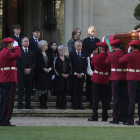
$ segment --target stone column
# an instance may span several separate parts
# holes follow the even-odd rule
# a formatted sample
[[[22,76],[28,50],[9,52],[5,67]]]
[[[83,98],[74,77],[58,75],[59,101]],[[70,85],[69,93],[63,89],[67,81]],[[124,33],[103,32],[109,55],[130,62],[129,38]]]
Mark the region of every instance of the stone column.
[[[65,4],[64,15],[64,44],[67,45],[67,42],[71,39],[71,35],[74,28],[74,0],[65,0]]]

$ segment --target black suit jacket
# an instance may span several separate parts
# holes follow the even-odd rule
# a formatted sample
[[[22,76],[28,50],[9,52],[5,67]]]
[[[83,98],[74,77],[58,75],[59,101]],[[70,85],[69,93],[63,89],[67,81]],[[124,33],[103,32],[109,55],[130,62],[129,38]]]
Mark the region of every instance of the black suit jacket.
[[[22,37],[20,35],[18,40],[17,37],[15,35],[11,35],[13,36],[9,37],[17,41],[19,46],[22,47],[21,42]]]
[[[73,75],[76,71],[76,73],[84,73],[85,75],[87,68],[87,57],[85,52],[83,51],[81,51],[81,61],[79,61],[76,51],[77,50],[74,50],[69,53],[69,58],[71,62],[72,67],[72,71]]]
[[[20,59],[16,61],[17,67],[17,76],[20,77],[24,77],[25,76],[24,69],[29,68],[31,68],[31,73],[29,75],[33,77],[34,75],[34,70],[36,63],[35,56],[34,52],[30,49],[28,47],[28,57],[26,62],[25,59],[26,61],[25,57],[26,55],[22,47],[21,49],[21,58]]]
[[[85,53],[86,51],[87,56],[90,56],[92,54],[93,50],[95,50],[98,46],[96,44],[97,42],[101,42],[99,41],[101,40],[95,37],[93,43],[90,38],[91,37],[88,37],[84,39],[82,45],[82,49]]]
[[[35,54],[37,54],[38,50],[39,52],[38,45],[37,43],[36,43],[34,38],[33,37],[29,39],[29,48],[34,51]],[[39,42],[41,39],[38,39]]]

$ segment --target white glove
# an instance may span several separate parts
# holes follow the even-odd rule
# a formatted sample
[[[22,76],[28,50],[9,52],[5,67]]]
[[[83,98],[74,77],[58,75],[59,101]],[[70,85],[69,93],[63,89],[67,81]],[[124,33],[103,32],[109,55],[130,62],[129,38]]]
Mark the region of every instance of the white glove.
[[[128,51],[128,53],[131,53],[131,46],[129,46]]]
[[[93,56],[93,54],[91,54],[90,58],[94,57]]]
[[[13,46],[13,47],[18,46],[19,46],[17,41],[14,41]]]

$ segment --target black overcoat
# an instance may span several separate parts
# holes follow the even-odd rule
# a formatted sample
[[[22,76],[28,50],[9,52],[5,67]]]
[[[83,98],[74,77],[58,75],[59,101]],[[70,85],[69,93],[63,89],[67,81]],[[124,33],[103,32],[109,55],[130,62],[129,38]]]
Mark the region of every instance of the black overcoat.
[[[47,73],[42,69],[46,68],[46,66],[44,60],[43,55],[41,51],[39,51],[36,55],[36,61],[35,76],[35,86],[37,90],[46,90],[46,86],[48,90],[51,90],[51,82],[52,74],[52,70],[48,73]],[[50,54],[46,52],[47,57],[48,55],[47,69],[50,68],[52,69],[53,65],[53,59]]]
[[[70,75],[72,72],[71,64],[69,58],[68,59],[65,55],[66,72],[65,74],[69,74],[68,78],[64,78],[60,75],[63,74],[63,62],[60,58],[59,55],[56,59],[55,57],[54,64],[54,66],[55,76],[56,74],[55,79],[55,88],[56,92],[59,92],[63,90],[69,91],[70,89],[70,79],[71,79]]]

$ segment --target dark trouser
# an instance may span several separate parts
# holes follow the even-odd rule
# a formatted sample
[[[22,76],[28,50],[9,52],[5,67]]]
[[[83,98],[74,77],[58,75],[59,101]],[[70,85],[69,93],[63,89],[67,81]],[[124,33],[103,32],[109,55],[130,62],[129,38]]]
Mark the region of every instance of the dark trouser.
[[[24,77],[18,77],[18,104],[21,108],[23,106],[22,102],[23,98],[24,88],[24,86],[26,90],[25,90],[26,104],[27,107],[30,106],[31,102],[31,96],[32,82],[32,77],[27,75]]]
[[[73,107],[77,107],[81,108],[82,106],[82,101],[83,87],[84,82],[85,78],[83,75],[82,78],[77,78],[76,76],[72,76],[73,86],[72,101],[72,105]]]
[[[108,110],[111,109],[110,105],[112,98],[112,85],[111,80],[109,80],[108,87],[108,92],[107,96],[108,104]]]
[[[89,101],[90,101],[90,104],[92,108],[92,85],[91,76],[87,75],[86,76],[86,100]]]
[[[43,94],[43,95],[39,97],[40,101],[40,108],[46,108],[47,106],[47,94]]]
[[[108,120],[107,109],[107,105],[108,107],[107,100],[108,88],[108,84],[101,84],[93,82],[92,86],[93,90],[92,98],[93,100],[93,107],[92,105],[93,112],[93,116],[92,114],[93,119],[99,120],[98,119],[98,112],[97,114],[98,110],[98,105],[99,95],[101,95],[102,99],[102,103],[103,109],[102,114],[102,118],[106,120],[107,118]]]
[[[61,109],[66,109],[67,105],[66,96],[66,92],[64,90],[60,92],[57,92],[56,106],[56,108]]]
[[[52,82],[51,87],[53,90],[52,91],[52,95],[55,96],[56,95],[55,84],[55,79],[53,79]]]
[[[128,122],[132,124],[134,124],[134,119],[135,105],[136,92],[138,88],[138,95],[139,93],[138,98],[138,114],[140,119],[140,81],[128,81],[128,87],[129,101],[129,113]]]
[[[0,109],[0,126],[5,126],[9,124],[10,122],[11,117],[12,115],[14,103],[15,95],[16,87],[16,83],[13,83],[9,82],[7,83],[1,83],[1,94]]]
[[[113,102],[113,119],[115,122],[119,122],[119,118],[120,104],[123,111],[123,114],[120,114],[123,116],[121,116],[124,121],[127,121],[128,117],[128,109],[129,101],[127,87],[127,81],[112,81],[112,86]]]

